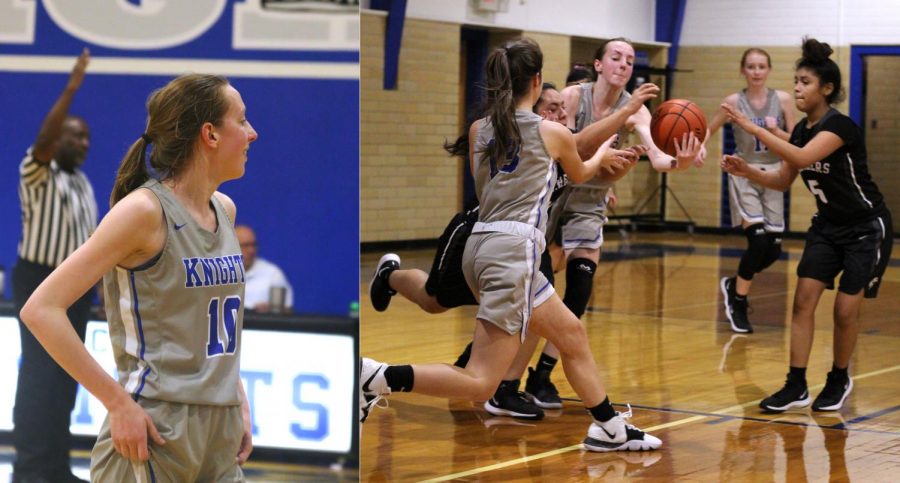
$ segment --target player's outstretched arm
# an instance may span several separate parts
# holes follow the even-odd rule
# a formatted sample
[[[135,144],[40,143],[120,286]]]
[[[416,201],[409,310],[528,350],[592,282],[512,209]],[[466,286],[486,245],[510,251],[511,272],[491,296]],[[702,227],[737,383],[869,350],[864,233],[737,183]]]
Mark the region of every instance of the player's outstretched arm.
[[[650,129],[651,116],[647,108],[644,108],[633,116],[635,128],[643,144],[649,148],[647,154],[653,168],[659,172],[679,171],[687,169],[700,159],[702,144],[692,133],[689,139],[684,140],[680,143],[676,139],[676,157],[670,156],[657,147],[653,141]]]
[[[758,139],[772,152],[782,159],[786,164],[797,170],[804,168],[824,159],[843,145],[844,141],[836,134],[825,131],[819,132],[802,148],[782,139],[775,134],[762,127],[758,126],[752,122],[742,113],[727,104],[720,105],[726,112],[731,121]]]
[[[636,89],[625,106],[610,115],[583,128],[575,137],[579,155],[584,159],[589,159],[601,144],[611,136],[617,133],[620,128],[627,123],[630,117],[639,113],[642,109],[646,112],[645,102],[658,96],[659,87],[651,83],[645,83]],[[574,123],[575,113],[574,108],[568,119]]]
[[[738,156],[730,155],[724,155],[720,164],[722,170],[732,175],[746,178],[753,182],[771,189],[783,192],[789,190],[799,171],[782,162],[779,169],[775,170],[768,170],[764,171],[747,163],[744,159]]]

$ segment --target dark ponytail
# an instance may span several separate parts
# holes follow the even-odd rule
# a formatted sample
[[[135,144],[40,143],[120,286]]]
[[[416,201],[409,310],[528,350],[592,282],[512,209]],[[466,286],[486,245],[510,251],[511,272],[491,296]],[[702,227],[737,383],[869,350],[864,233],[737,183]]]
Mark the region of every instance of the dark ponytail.
[[[505,46],[496,49],[489,55],[486,66],[486,114],[490,119],[494,131],[493,142],[488,144],[484,154],[492,159],[497,160],[499,164],[517,150],[521,142],[521,135],[515,117],[516,103],[521,97],[529,94],[532,78],[541,72],[543,59],[541,50],[537,43],[530,39],[522,38],[508,42]]]
[[[833,87],[832,91],[826,98],[827,104],[834,104],[840,102],[844,99],[844,91],[841,82],[841,73],[839,68],[835,62],[829,58],[834,51],[828,43],[824,43],[812,38],[803,37],[802,56],[796,63],[796,70],[803,68],[812,71],[819,79],[820,87],[830,83]]]
[[[148,144],[146,137],[142,136],[135,141],[131,146],[120,164],[113,187],[110,200],[110,206],[112,206],[132,191],[140,186],[150,178],[150,174],[146,162],[146,151]]]

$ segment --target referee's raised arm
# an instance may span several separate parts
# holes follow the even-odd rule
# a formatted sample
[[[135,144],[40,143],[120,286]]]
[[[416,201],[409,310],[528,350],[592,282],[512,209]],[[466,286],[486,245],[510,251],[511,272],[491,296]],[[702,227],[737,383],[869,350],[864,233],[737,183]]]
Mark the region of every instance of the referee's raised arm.
[[[68,116],[69,109],[74,95],[80,87],[90,60],[90,54],[88,49],[84,48],[78,58],[67,83],[63,91],[45,118],[33,146],[32,154],[36,162],[43,164],[48,164],[55,154],[59,140],[63,130],[63,125]]]

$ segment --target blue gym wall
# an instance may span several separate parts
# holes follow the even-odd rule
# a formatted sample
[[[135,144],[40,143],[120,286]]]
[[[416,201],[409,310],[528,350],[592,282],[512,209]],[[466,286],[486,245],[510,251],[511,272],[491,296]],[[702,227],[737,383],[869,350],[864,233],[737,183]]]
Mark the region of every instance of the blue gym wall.
[[[238,208],[237,222],[251,225],[257,232],[260,255],[282,266],[293,286],[296,312],[346,315],[350,302],[358,299],[358,204],[359,110],[358,48],[346,50],[238,50],[232,47],[233,8],[244,0],[228,0],[221,17],[204,33],[183,45],[162,49],[122,50],[94,45],[59,29],[38,0],[33,44],[0,43],[0,56],[68,56],[72,66],[83,46],[89,47],[95,66],[100,59],[116,57],[174,59],[254,60],[321,63],[324,71],[341,71],[341,67],[355,69],[356,75],[294,77],[230,76],[231,83],[241,92],[259,139],[251,145],[245,176],[219,188],[234,199]],[[93,183],[101,215],[107,211],[107,202],[118,164],[130,144],[142,133],[146,120],[145,101],[149,93],[175,76],[92,72],[91,66],[69,112],[85,117],[93,134],[84,170]],[[42,120],[68,80],[68,72],[34,73],[0,64],[0,167],[0,262],[8,275],[16,257],[16,246],[21,233],[17,167],[27,147],[33,142]],[[4,295],[9,298],[11,291],[7,281]],[[128,2],[140,8],[141,1]]]

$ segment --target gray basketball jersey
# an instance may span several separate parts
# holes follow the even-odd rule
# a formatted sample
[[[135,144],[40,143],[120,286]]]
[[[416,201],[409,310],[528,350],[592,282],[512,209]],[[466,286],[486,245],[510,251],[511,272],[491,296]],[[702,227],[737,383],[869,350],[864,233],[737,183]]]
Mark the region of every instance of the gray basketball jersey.
[[[556,179],[556,164],[547,152],[539,130],[542,118],[528,110],[516,110],[516,119],[521,135],[521,144],[511,160],[492,160],[483,152],[494,137],[494,129],[488,117],[478,130],[475,145],[475,169],[474,176],[476,191],[480,204],[479,222],[515,221],[530,225],[544,233],[551,192]]]
[[[581,95],[576,115],[576,120],[575,131],[579,132],[595,121],[593,117],[593,111],[592,96],[594,83],[585,83],[581,85]],[[573,184],[573,189],[584,187],[584,188],[608,190],[614,184],[613,182],[601,180],[596,176],[581,184]],[[612,108],[611,113],[618,111],[626,104],[631,97],[630,93],[623,90],[620,96]],[[618,131],[618,139],[611,147],[618,148],[629,134],[627,127],[623,124]]]
[[[768,89],[766,103],[762,109],[757,110],[750,104],[745,89],[738,93],[737,106],[738,110],[743,113],[754,123],[765,128],[765,117],[773,117],[777,119],[778,124],[781,129],[786,129],[785,117],[775,90]],[[781,161],[777,156],[767,150],[766,146],[755,137],[738,127],[734,126],[733,133],[736,145],[735,153],[745,159],[748,163],[761,164],[771,164]]]
[[[244,274],[243,260],[232,222],[215,196],[210,200],[216,214],[218,228],[215,234],[200,227],[170,191],[156,180],[150,180],[142,186],[154,193],[161,203],[167,234],[165,246],[156,258],[135,269],[115,268],[104,276],[106,310],[120,384],[136,399],[145,398],[181,403],[213,405],[239,405],[239,356],[243,314]]]

